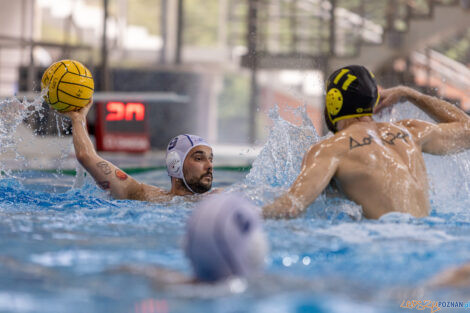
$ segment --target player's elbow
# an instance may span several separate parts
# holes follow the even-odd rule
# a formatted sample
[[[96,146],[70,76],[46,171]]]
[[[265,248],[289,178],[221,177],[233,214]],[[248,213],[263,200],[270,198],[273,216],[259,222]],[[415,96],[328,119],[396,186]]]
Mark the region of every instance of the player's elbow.
[[[457,149],[458,151],[456,152],[459,152],[470,149],[470,122],[463,124],[461,129],[463,130],[459,137],[460,137],[459,143]]]
[[[77,151],[76,153],[76,157],[78,161],[81,165],[85,166],[89,163],[92,158],[92,156],[88,153],[84,151]]]
[[[92,166],[94,158],[97,155],[88,152],[86,151],[76,151],[76,158],[77,160],[83,167],[88,168],[88,166]]]
[[[86,161],[87,161],[88,157],[86,153],[80,151],[76,151],[76,158],[78,162],[82,165],[85,165]]]
[[[466,150],[470,149],[470,131],[467,131],[463,139],[464,142],[462,146],[462,150]]]

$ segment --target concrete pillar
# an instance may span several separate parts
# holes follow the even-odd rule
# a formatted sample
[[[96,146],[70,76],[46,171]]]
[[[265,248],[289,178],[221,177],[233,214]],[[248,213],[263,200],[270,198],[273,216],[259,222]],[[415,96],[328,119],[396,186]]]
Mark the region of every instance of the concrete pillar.
[[[21,47],[21,41],[33,39],[35,19],[35,4],[34,0],[20,0],[16,1],[4,0],[0,0],[1,9],[0,14],[0,95],[9,96],[13,95],[18,90],[18,69],[23,61],[26,65],[29,61],[31,54],[31,50]]]
[[[218,138],[217,139],[218,131],[218,99],[223,86],[224,75],[221,72],[212,74],[212,81],[209,98],[209,102],[207,116],[207,140],[211,143],[216,143]]]
[[[124,43],[125,33],[127,26],[127,18],[128,4],[127,0],[118,0],[118,20],[117,22],[118,32],[121,36],[118,36],[118,41],[119,49],[120,49],[122,53],[124,49]],[[124,55],[121,56],[124,57]]]
[[[470,9],[470,0],[460,0],[460,2],[461,6],[465,9]]]
[[[163,43],[162,57],[161,59],[163,64],[173,64],[177,63],[178,51],[179,47],[178,36],[180,23],[179,22],[179,9],[180,1],[172,0],[162,0],[162,36],[164,44]]]
[[[219,0],[219,9],[218,30],[218,44],[220,48],[225,48],[227,44],[228,40],[228,0]]]

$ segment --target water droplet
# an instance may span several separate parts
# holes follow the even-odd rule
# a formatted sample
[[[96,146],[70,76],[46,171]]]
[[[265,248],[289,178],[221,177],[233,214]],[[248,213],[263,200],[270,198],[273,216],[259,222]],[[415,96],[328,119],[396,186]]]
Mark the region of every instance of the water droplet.
[[[284,257],[282,261],[282,262],[285,267],[290,267],[292,264],[293,263],[291,258],[289,257]]]

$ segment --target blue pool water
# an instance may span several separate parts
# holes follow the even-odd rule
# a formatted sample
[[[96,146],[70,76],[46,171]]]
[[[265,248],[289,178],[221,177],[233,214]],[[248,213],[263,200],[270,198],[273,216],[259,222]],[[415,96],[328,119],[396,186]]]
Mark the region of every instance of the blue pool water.
[[[401,307],[402,300],[469,301],[469,290],[437,289],[426,287],[426,282],[443,269],[470,261],[470,225],[469,166],[470,154],[466,153],[444,157],[425,156],[431,183],[432,214],[427,218],[417,219],[405,214],[391,213],[378,220],[362,220],[359,207],[346,199],[321,197],[310,206],[306,215],[296,219],[284,221],[268,220],[265,225],[271,247],[264,277],[246,281],[234,281],[215,286],[189,286],[167,287],[156,284],[144,276],[115,270],[124,265],[152,266],[156,265],[190,274],[190,267],[181,250],[185,222],[195,204],[177,199],[168,203],[159,204],[111,199],[88,178],[34,171],[8,172],[0,178],[0,312],[134,312],[138,313],[199,312],[409,312]],[[289,186],[298,173],[303,153],[318,138],[304,112],[299,112],[304,118],[302,126],[294,126],[280,119],[276,112],[272,112],[274,124],[264,148],[250,172],[221,171],[214,173],[215,185],[230,190],[241,190],[260,205],[270,201]],[[164,171],[155,171],[134,175],[138,180],[168,188],[169,180]],[[420,113],[404,104],[382,118],[387,120],[401,118],[405,113],[424,118]],[[13,124],[2,128],[4,134],[15,129]],[[449,308],[448,312],[460,312]]]

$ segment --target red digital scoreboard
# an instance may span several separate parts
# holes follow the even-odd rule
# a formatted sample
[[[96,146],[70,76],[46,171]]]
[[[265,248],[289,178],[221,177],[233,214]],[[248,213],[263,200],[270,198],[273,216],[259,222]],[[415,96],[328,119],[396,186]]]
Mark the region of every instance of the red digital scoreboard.
[[[99,100],[95,102],[96,117],[95,124],[95,133],[97,149],[101,151],[143,152],[149,150],[150,146],[150,142],[148,128],[148,120],[147,116],[146,103],[142,101],[117,101],[111,100]]]

